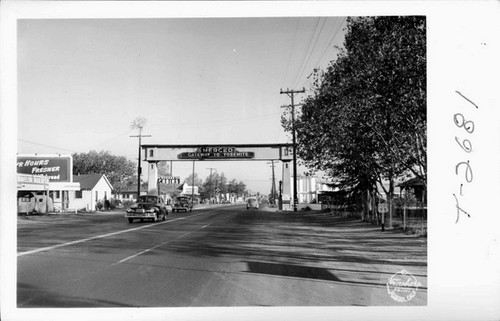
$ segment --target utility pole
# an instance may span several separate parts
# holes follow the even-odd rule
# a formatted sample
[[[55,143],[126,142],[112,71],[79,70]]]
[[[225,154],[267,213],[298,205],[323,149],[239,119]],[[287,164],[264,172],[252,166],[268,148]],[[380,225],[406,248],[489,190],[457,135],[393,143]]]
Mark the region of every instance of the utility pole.
[[[280,94],[287,94],[291,98],[292,118],[292,129],[293,161],[293,178],[294,182],[293,186],[294,212],[298,211],[297,210],[298,204],[297,181],[297,171],[296,148],[296,143],[295,120],[295,114],[294,95],[300,93],[305,93],[305,87],[301,90],[288,90],[284,91],[280,88]]]
[[[194,205],[194,193],[195,177],[195,161],[193,160],[192,177],[192,187],[191,200],[193,207]]]
[[[216,168],[206,168],[210,170],[210,186],[213,187],[213,183],[212,170],[216,170]],[[214,201],[216,197],[215,189],[214,187]]]
[[[137,200],[140,195],[140,185],[141,178],[140,180],[141,174],[141,138],[144,137],[151,137],[151,135],[142,135],[142,132],[143,124],[138,124],[134,125],[139,129],[139,135],[134,135],[129,137],[137,137],[139,138],[138,157],[138,170],[137,193]]]
[[[268,162],[267,164],[272,164],[271,165],[272,171],[272,186],[271,190],[272,204],[274,204],[276,196],[276,191],[275,178],[275,174],[274,167],[275,169],[274,160],[272,160],[271,163]]]

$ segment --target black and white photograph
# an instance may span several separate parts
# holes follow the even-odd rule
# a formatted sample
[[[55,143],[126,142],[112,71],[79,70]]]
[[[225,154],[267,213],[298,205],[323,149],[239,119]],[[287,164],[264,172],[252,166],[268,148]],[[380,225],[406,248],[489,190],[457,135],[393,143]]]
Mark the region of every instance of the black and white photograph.
[[[2,4],[2,107],[1,114],[2,320],[56,320],[76,317],[91,320],[234,320],[358,319],[363,320],[490,320],[499,318],[500,283],[498,225],[493,202],[500,182],[498,146],[498,62],[494,58],[499,52],[499,5],[493,1],[429,2],[368,1],[276,2],[24,2],[8,1]]]

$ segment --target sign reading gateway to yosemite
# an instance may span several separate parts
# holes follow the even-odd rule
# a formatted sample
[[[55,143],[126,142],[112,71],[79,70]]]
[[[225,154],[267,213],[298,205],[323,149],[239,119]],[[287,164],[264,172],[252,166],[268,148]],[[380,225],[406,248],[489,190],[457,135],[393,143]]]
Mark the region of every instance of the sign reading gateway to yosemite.
[[[233,147],[203,147],[198,149],[194,152],[185,152],[178,155],[178,159],[249,159],[254,158],[254,152],[250,152],[240,151]]]

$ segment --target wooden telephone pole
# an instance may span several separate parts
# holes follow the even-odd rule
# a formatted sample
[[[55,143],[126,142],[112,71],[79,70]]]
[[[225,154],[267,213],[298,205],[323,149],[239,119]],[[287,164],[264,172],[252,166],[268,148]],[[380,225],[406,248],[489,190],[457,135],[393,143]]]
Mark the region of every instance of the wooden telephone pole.
[[[139,135],[134,135],[129,137],[138,137],[139,139],[138,154],[138,167],[137,194],[137,200],[140,195],[140,191],[141,173],[142,172],[141,167],[141,138],[144,137],[151,137],[151,135],[142,135],[142,131],[145,121],[146,120],[142,118],[138,118],[133,122],[131,127],[134,128],[138,128],[139,130]]]
[[[293,183],[294,181],[293,188],[293,201],[294,211],[297,211],[298,204],[297,181],[297,171],[296,148],[296,143],[295,120],[295,114],[294,95],[300,93],[305,93],[305,87],[301,90],[288,90],[284,91],[280,89],[280,94],[287,94],[291,98],[292,118],[292,134],[293,156]]]

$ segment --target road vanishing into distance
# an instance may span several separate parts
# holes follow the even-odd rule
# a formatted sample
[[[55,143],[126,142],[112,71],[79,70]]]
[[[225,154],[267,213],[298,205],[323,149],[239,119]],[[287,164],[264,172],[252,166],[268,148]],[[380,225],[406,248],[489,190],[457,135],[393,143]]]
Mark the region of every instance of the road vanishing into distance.
[[[17,308],[48,307],[216,307],[239,306],[316,306],[427,305],[427,244],[425,239],[392,231],[381,232],[380,227],[356,219],[340,217],[318,211],[280,212],[268,207],[247,210],[243,204],[200,208],[188,213],[170,213],[166,221],[128,223],[123,211],[116,210],[102,213],[26,216],[18,216]],[[390,277],[402,270],[407,271],[421,283],[414,297],[402,304],[390,297],[387,284]]]

